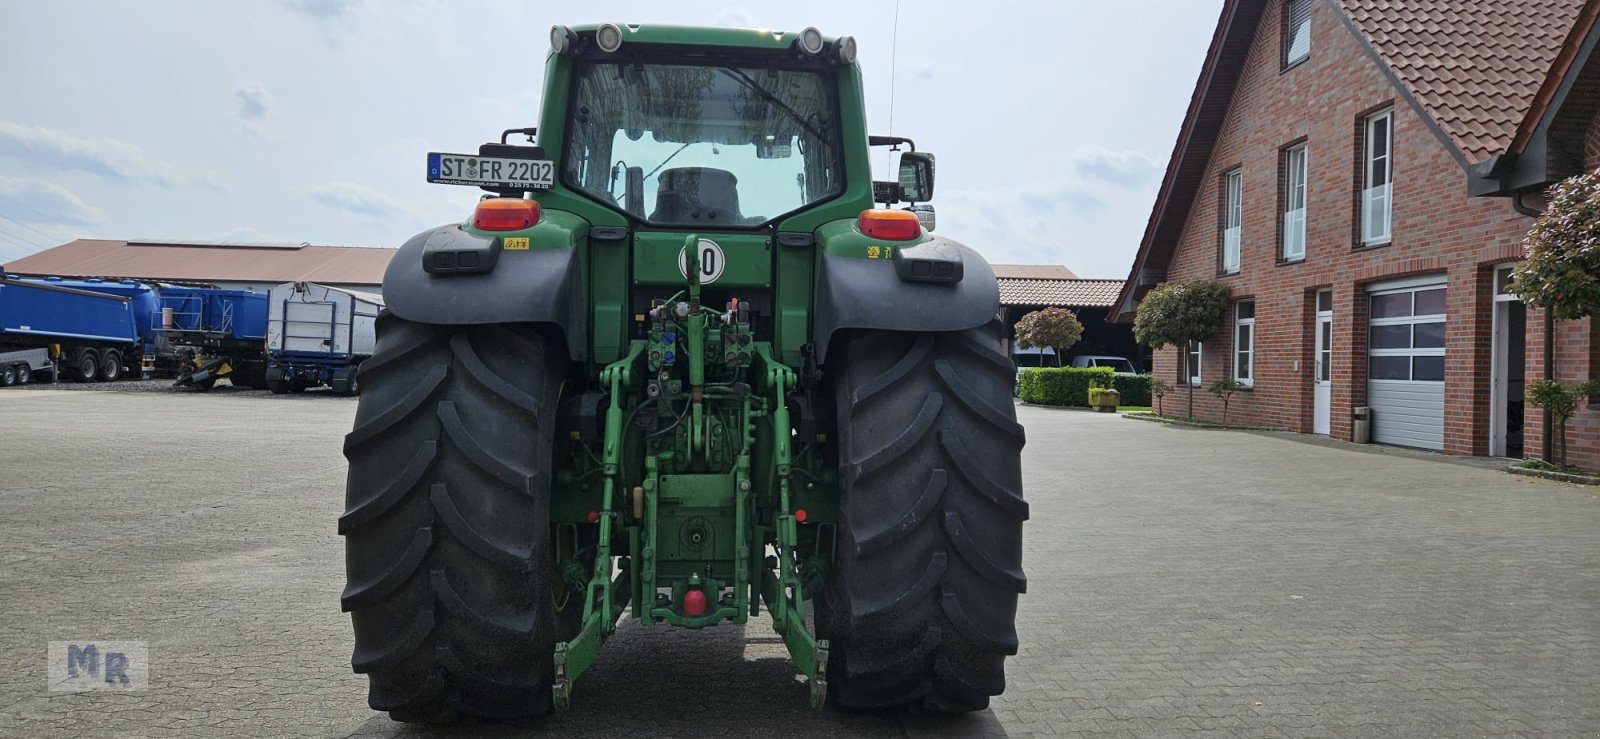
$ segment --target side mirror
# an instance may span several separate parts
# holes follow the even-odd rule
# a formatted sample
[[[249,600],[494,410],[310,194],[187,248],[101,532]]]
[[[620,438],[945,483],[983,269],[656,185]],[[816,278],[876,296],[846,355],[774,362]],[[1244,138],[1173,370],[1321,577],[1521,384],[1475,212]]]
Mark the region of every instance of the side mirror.
[[[899,161],[898,177],[903,199],[910,202],[926,202],[932,199],[934,188],[934,156],[929,152],[904,152]]]
[[[931,232],[935,230],[936,222],[936,216],[934,207],[930,204],[924,203],[920,203],[911,206],[906,209],[915,214],[920,222],[925,231]]]

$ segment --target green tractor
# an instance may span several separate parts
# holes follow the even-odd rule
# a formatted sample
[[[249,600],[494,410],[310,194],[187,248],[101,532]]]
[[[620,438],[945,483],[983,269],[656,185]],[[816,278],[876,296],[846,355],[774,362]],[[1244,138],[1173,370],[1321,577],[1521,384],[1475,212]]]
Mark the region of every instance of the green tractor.
[[[353,669],[370,677],[369,705],[402,721],[525,717],[568,708],[576,684],[625,615],[644,628],[702,628],[767,614],[808,686],[811,705],[977,711],[1004,689],[1004,660],[1019,648],[1014,623],[1022,573],[1021,428],[1012,405],[1013,367],[1002,350],[996,277],[972,249],[931,234],[934,159],[906,138],[868,136],[854,38],[758,30],[606,24],[553,28],[538,128],[512,129],[474,154],[429,154],[428,180],[487,189],[470,219],[417,234],[398,251],[387,270],[375,354],[361,366],[362,396],[343,450],[349,462],[347,505],[338,527],[346,538],[348,585],[341,598],[355,631]],[[871,181],[869,146],[898,148],[898,182]]]

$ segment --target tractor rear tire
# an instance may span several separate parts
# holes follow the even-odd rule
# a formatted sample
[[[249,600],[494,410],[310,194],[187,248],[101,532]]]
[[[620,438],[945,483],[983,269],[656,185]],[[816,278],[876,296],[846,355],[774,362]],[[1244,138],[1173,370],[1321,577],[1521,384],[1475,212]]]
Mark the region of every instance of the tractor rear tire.
[[[1004,659],[1018,651],[1015,618],[1018,595],[1027,589],[1022,567],[1022,526],[1029,510],[1022,496],[1021,452],[1025,439],[1010,396],[1015,370],[1001,349],[998,322],[977,329],[945,333],[862,332],[854,335],[844,349],[836,393],[841,466],[841,505],[837,559],[831,584],[818,607],[819,631],[830,640],[829,684],[837,704],[847,708],[913,707],[942,714],[980,710],[1005,689]]]
[[[349,461],[346,510],[338,524],[346,540],[348,585],[342,596],[342,609],[351,612],[355,636],[353,668],[370,679],[369,705],[399,721],[436,723],[467,716],[513,720],[547,713],[552,709],[553,651],[574,608],[581,615],[583,598],[568,588],[553,567],[549,510],[555,417],[564,358],[558,343],[534,327],[523,325],[442,326],[412,323],[387,313],[378,319],[376,353],[362,365],[362,389],[353,430],[345,439],[344,452]]]

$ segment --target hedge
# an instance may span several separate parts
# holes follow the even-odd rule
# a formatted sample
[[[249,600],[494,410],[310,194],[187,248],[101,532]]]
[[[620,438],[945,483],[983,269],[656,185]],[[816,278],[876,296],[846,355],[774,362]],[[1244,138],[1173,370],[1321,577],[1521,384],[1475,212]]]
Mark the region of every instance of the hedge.
[[[1063,368],[1023,368],[1019,382],[1018,397],[1025,402],[1047,405],[1068,406],[1087,406],[1087,392],[1093,379],[1100,378],[1103,385],[1111,385],[1115,379],[1114,371],[1108,367],[1085,368],[1067,367]]]
[[[1148,406],[1152,404],[1151,389],[1151,375],[1145,374],[1134,376],[1116,375],[1110,367],[1086,368],[1064,368],[1024,368],[1021,372],[1018,395],[1025,402],[1048,405],[1075,406],[1088,406],[1087,395],[1092,379],[1101,378],[1103,384],[1108,383],[1120,392],[1120,406]]]
[[[1152,406],[1151,380],[1152,374],[1141,374],[1136,376],[1119,375],[1114,378],[1114,387],[1120,392],[1120,405],[1145,407]]]

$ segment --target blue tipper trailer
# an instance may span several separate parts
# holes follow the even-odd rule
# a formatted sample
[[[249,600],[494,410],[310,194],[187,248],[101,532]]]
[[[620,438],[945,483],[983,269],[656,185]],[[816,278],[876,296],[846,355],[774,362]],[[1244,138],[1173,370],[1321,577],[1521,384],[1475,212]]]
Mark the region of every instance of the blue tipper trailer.
[[[152,322],[168,346],[193,348],[185,367],[181,365],[176,384],[209,388],[218,378],[227,377],[235,385],[259,388],[265,387],[266,359],[264,351],[268,320],[268,294],[247,290],[162,285],[159,293],[157,313]]]
[[[10,350],[48,348],[59,369],[57,376],[85,381],[121,379],[127,366],[156,351],[148,323],[154,293],[151,287],[138,282],[108,283],[101,281],[64,280],[59,278],[25,279],[7,275],[0,279],[0,346]]]

